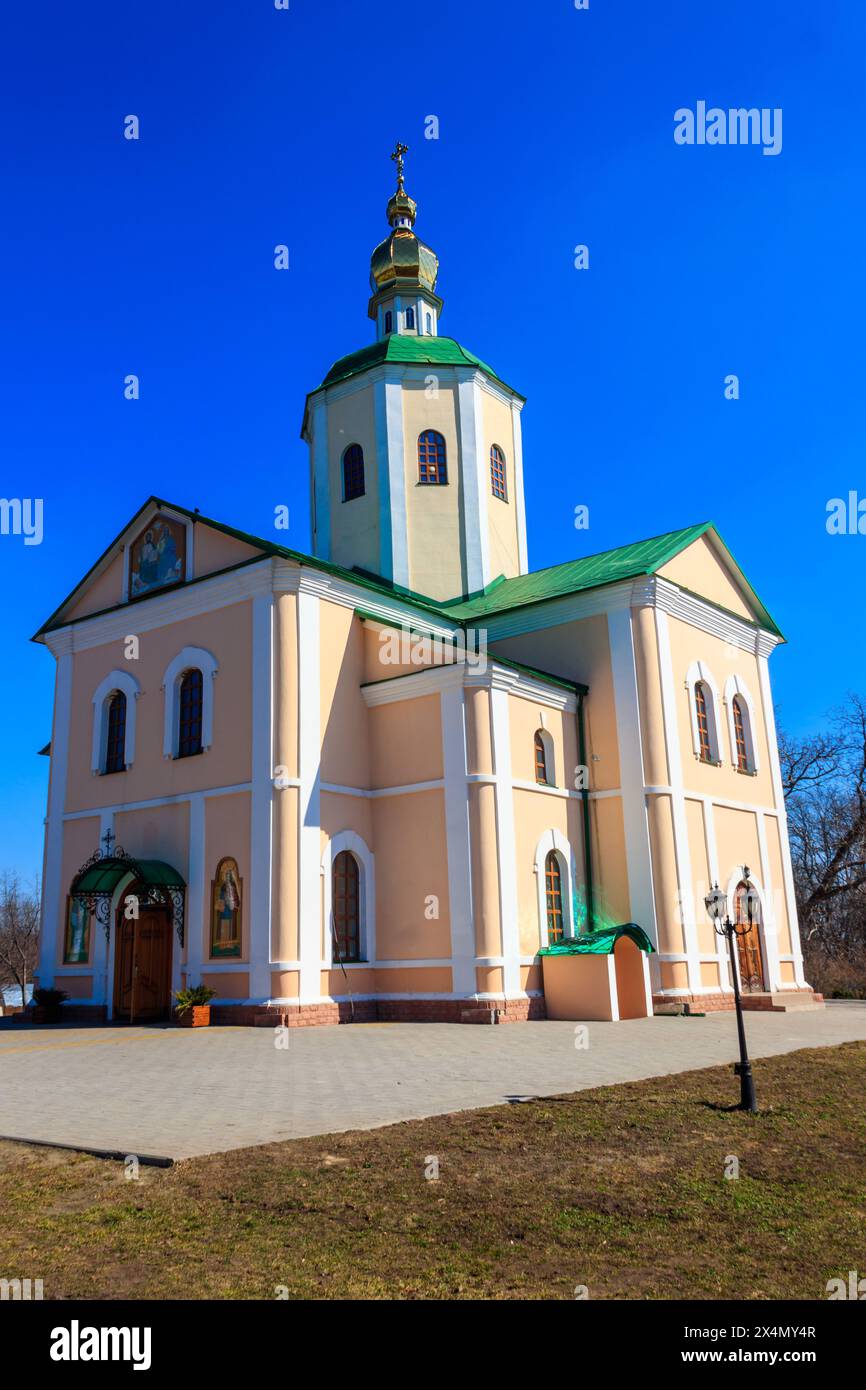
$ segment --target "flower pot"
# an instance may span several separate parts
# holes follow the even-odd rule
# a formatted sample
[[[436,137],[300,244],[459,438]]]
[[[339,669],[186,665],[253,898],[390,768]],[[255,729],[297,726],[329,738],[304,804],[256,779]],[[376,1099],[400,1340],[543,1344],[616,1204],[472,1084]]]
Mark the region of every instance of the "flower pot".
[[[195,1005],[181,1012],[176,1012],[176,1022],[182,1027],[206,1027],[210,1025],[210,1005]]]

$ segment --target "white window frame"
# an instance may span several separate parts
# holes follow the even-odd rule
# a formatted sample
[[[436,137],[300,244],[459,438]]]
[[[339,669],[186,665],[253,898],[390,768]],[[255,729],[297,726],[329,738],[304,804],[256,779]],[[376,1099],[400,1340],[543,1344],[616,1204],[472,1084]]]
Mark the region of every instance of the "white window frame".
[[[739,698],[744,714],[744,734],[748,765],[743,775],[756,775],[759,770],[759,763],[755,735],[756,722],[754,701],[746,684],[738,674],[733,674],[728,679],[725,686],[724,698],[727,711],[731,761],[734,768],[739,771],[733,707],[733,701],[735,697]]]
[[[553,739],[549,731],[539,723],[533,736],[533,778],[535,785],[553,787],[557,786],[556,777],[556,768],[555,749]],[[540,735],[544,746],[546,778],[543,783],[537,781],[535,766],[535,738]]]
[[[701,761],[700,737],[697,718],[695,686],[702,682],[710,694],[710,699],[707,704],[707,720],[710,745],[711,761],[717,765],[722,765],[721,732],[721,723],[719,715],[719,690],[713,674],[705,662],[696,660],[689,668],[686,677],[686,686],[688,694],[690,723],[695,757]]]
[[[577,934],[574,927],[573,904],[574,884],[576,880],[576,862],[573,850],[566,836],[559,829],[551,828],[545,832],[537,845],[534,868],[537,884],[540,944],[543,948],[549,945],[548,934],[545,871],[545,864],[548,853],[556,851],[560,864],[563,899],[563,940],[574,939]]]
[[[322,956],[323,968],[331,969],[340,964],[334,960],[331,920],[333,911],[333,863],[338,854],[346,850],[353,855],[359,867],[359,962],[345,962],[346,968],[375,965],[376,955],[375,910],[375,857],[363,839],[354,831],[347,830],[338,833],[329,840],[321,863],[324,911],[323,928],[324,938]]]
[[[116,669],[108,673],[98,686],[92,698],[93,708],[91,768],[93,775],[102,775],[105,770],[108,732],[108,707],[112,695],[118,690],[126,696],[126,711],[124,753],[124,766],[127,771],[132,766],[135,756],[136,720],[136,701],[142,690],[137,680],[127,671]]]
[[[179,699],[181,682],[186,671],[196,668],[202,672],[202,753],[210,748],[213,741],[214,680],[219,670],[219,665],[213,654],[205,649],[189,646],[182,649],[174,658],[165,671],[162,687],[164,698],[164,730],[163,757],[173,759],[177,758],[179,743]]]

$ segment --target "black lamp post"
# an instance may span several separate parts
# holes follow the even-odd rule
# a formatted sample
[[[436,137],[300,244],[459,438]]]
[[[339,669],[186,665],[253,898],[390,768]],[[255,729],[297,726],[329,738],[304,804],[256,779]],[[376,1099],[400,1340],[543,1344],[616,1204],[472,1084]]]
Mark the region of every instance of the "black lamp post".
[[[727,937],[734,992],[740,1055],[740,1062],[735,1065],[735,1073],[740,1076],[741,1090],[740,1110],[757,1113],[757,1103],[750,1061],[748,1057],[739,984],[739,972],[734,945],[735,937],[744,936],[751,930],[754,910],[758,901],[757,893],[749,882],[749,870],[744,866],[743,877],[746,887],[747,922],[739,926],[731,921],[726,909],[727,903],[726,895],[716,884],[705,898],[706,909],[713,922],[716,933]]]

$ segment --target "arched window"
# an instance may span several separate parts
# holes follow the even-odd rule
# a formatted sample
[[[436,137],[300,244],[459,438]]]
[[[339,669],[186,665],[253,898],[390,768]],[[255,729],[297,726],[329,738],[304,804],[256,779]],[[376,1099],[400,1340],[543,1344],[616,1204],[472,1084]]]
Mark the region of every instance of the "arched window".
[[[432,315],[429,313],[427,313],[426,318],[426,332],[431,335],[432,332]]]
[[[180,685],[178,706],[179,720],[177,757],[193,756],[202,752],[203,682],[201,669],[194,668],[189,670],[183,675]]]
[[[562,887],[562,878],[558,856],[555,851],[550,851],[545,858],[545,886],[548,946],[564,940]]]
[[[392,333],[393,320],[392,311],[386,311],[384,319],[384,330],[386,335]]]
[[[410,306],[406,311],[406,327],[408,331],[410,329],[415,330],[415,308]]]
[[[506,467],[505,454],[497,444],[491,446],[490,455],[491,487],[493,496],[507,502]]]
[[[695,709],[699,747],[699,754],[702,761],[709,762],[713,761],[711,747],[708,707],[709,695],[704,681],[698,681],[694,688]]]
[[[124,771],[126,767],[126,725],[127,703],[126,695],[121,691],[115,690],[111,696],[108,704],[107,717],[106,752],[103,773],[108,774]]]
[[[333,860],[333,897],[334,953],[338,961],[356,961],[360,959],[360,878],[358,862],[350,851],[340,851]]]
[[[427,430],[420,435],[418,440],[419,480],[420,484],[447,484],[446,450],[444,437],[435,430]]]
[[[543,785],[556,786],[554,747],[552,737],[545,729],[541,728],[536,731],[534,738],[534,762],[536,783]]]
[[[534,741],[535,767],[535,779],[538,784],[548,785],[547,747],[544,733],[540,730],[535,732]]]
[[[748,750],[746,740],[745,718],[743,709],[739,696],[734,696],[732,703],[732,712],[735,740],[736,764],[739,771],[746,772],[750,771]]]
[[[343,502],[349,501],[365,495],[365,483],[363,450],[359,444],[353,443],[345,451],[343,457]]]

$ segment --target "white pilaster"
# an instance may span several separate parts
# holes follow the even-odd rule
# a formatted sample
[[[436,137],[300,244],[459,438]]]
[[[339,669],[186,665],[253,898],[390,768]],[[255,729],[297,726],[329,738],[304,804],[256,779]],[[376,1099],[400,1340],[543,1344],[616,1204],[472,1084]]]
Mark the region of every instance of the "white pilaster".
[[[445,788],[445,806],[453,991],[459,998],[473,996],[477,991],[475,968],[475,937],[473,913],[464,693],[462,684],[444,688],[440,694]]]
[[[331,550],[330,481],[327,399],[323,396],[316,401],[313,413],[313,480],[315,505],[314,554],[325,560],[330,559]]]
[[[186,968],[188,981],[191,985],[200,984],[203,960],[209,957],[209,947],[205,956],[205,932],[210,933],[208,894],[206,871],[206,831],[205,798],[203,793],[193,793],[189,803],[189,852],[184,932],[186,952]],[[180,988],[181,951],[175,935],[173,946],[173,989]]]
[[[253,601],[252,665],[252,710],[251,877],[249,929],[250,935],[250,996],[255,999],[267,999],[270,995],[272,864],[273,728],[273,630],[274,602],[272,592],[256,595]]]
[[[511,404],[512,416],[514,473],[514,493],[513,504],[515,508],[518,544],[519,574],[528,573],[528,552],[527,547],[525,501],[523,467],[521,403],[513,399]]]
[[[499,900],[504,970],[504,993],[508,999],[521,992],[516,856],[508,694],[505,690],[492,688],[490,692],[494,772],[495,776],[496,822],[499,871]]]
[[[646,930],[654,945],[658,947],[649,829],[643,778],[643,765],[634,646],[630,609],[608,612],[608,623],[615,705],[630,904],[632,919]]]
[[[795,981],[802,989],[807,987],[803,967],[803,961],[795,894],[785,802],[781,774],[773,702],[767,656],[758,654],[758,663],[762,705],[769,755],[775,805],[777,809],[786,909],[791,939],[791,949],[794,957]]]
[[[377,452],[380,540],[380,568],[383,576],[404,587],[409,587],[408,529],[407,523],[402,385],[400,380],[390,380],[386,378],[375,382],[375,417]]]
[[[50,645],[57,662],[55,692],[55,706],[51,745],[50,782],[46,825],[44,878],[41,908],[41,933],[39,967],[39,983],[46,988],[54,985],[55,963],[60,957],[61,945],[58,933],[64,930],[63,913],[66,886],[61,882],[64,826],[63,817],[66,795],[73,665],[71,629],[54,635]],[[103,930],[92,923],[91,930]]]
[[[323,951],[321,908],[320,785],[321,716],[320,711],[320,626],[319,601],[315,594],[305,591],[302,585],[298,592],[297,611],[298,632],[299,786],[299,923],[300,1003],[315,1003],[321,999],[321,974]]]
[[[679,738],[668,617],[664,610],[654,609],[664,725],[673,818],[674,841],[681,919],[687,963],[690,989],[696,994],[703,989],[700,966],[700,956],[694,898],[694,884],[692,874],[683,788],[681,747]]]
[[[782,987],[779,957],[778,928],[775,907],[775,893],[767,842],[765,818],[761,811],[756,811],[756,818],[759,849],[761,878],[763,889],[763,934],[767,968],[769,977],[768,986],[771,991],[779,991]]]
[[[465,554],[465,590],[471,593],[481,589],[490,581],[489,533],[488,510],[489,466],[485,468],[483,420],[480,388],[476,380],[462,380],[458,385],[460,453],[460,483],[462,502]]]

